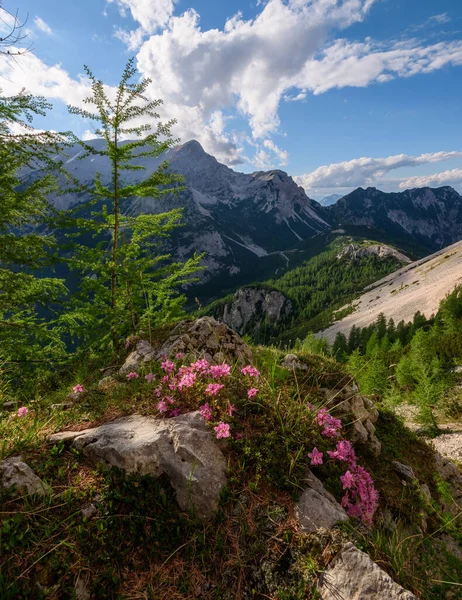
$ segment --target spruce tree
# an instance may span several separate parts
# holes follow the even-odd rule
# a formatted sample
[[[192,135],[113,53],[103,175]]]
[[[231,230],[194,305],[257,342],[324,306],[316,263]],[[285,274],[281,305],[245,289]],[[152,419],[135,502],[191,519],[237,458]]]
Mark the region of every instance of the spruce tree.
[[[94,110],[69,106],[70,113],[99,124],[95,134],[104,140],[104,145],[93,145],[81,140],[76,141],[83,148],[79,160],[92,156],[104,157],[112,165],[110,182],[103,182],[98,173],[92,186],[78,185],[73,192],[88,195],[89,200],[78,207],[68,225],[78,229],[71,266],[80,272],[79,293],[76,297],[75,310],[64,317],[80,338],[105,340],[109,331],[113,349],[117,349],[124,337],[136,333],[137,329],[147,327],[150,332],[154,324],[176,317],[185,299],[176,290],[190,280],[190,275],[198,270],[199,256],[182,263],[174,263],[161,247],[161,242],[180,224],[181,210],[173,210],[166,213],[131,216],[127,214],[133,200],[139,198],[158,198],[178,191],[182,177],[169,172],[165,160],[149,177],[133,182],[127,182],[126,172],[142,172],[146,169],[139,163],[142,159],[159,157],[178,142],[171,137],[172,120],[165,124],[158,122],[154,132],[149,122],[160,118],[157,110],[162,100],[148,100],[145,95],[152,80],[147,79],[132,82],[136,74],[133,58],[128,62],[113,98],[102,82],[96,78],[87,66],[85,70],[91,82],[92,95],[84,101]],[[89,243],[88,233],[92,233],[96,241]]]

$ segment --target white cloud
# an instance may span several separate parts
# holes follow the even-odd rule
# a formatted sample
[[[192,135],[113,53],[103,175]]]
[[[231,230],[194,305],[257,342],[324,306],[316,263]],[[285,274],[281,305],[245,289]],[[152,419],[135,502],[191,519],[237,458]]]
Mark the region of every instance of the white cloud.
[[[428,22],[435,22],[433,23],[443,24],[447,23],[451,21],[451,19],[447,12],[443,13],[442,13],[431,16],[428,20]]]
[[[133,19],[139,23],[143,31],[148,34],[153,33],[159,28],[165,26],[172,15],[174,11],[174,5],[177,0],[106,0],[108,4],[114,3],[118,6],[120,14],[125,17],[129,10]]]
[[[251,131],[250,146],[255,148],[255,164],[284,165],[287,161],[285,150],[278,148],[269,137],[280,132],[279,108],[282,101],[302,101],[309,93],[320,94],[332,89],[350,86],[364,87],[373,83],[383,84],[393,79],[431,72],[449,65],[462,65],[462,41],[446,41],[431,45],[420,43],[414,39],[403,42],[378,43],[369,38],[358,42],[332,38],[332,34],[364,19],[375,0],[268,0],[259,4],[259,12],[255,18],[246,20],[240,13],[228,19],[223,29],[202,30],[198,13],[192,9],[174,16],[175,0],[107,0],[126,16],[130,15],[138,24],[132,31],[116,30],[116,36],[134,50],[142,44],[137,55],[137,65],[141,74],[154,80],[149,92],[151,98],[163,98],[164,102],[160,112],[164,120],[177,118],[173,133],[184,141],[195,138],[214,156],[232,166],[243,161],[243,146],[248,146],[246,124],[229,118],[238,116],[244,119]],[[20,79],[31,92],[77,104],[88,92],[85,80],[73,81],[60,65],[47,66],[30,53],[21,63]],[[5,75],[14,80],[7,64]]]
[[[414,167],[426,164],[440,162],[455,158],[462,158],[462,152],[453,151],[422,154],[421,156],[397,155],[384,158],[372,158],[364,157],[345,162],[322,166],[311,173],[293,178],[307,191],[311,190],[341,188],[351,188],[372,185],[383,178],[388,172],[404,167]],[[399,187],[409,187],[408,180]],[[417,184],[410,187],[419,187]]]
[[[37,28],[44,33],[48,35],[52,35],[52,30],[50,26],[41,18],[37,16],[34,20],[34,23]]]
[[[462,169],[454,169],[430,175],[412,177],[402,181],[399,186],[402,189],[421,187],[431,187],[449,185],[460,183],[462,183]]]

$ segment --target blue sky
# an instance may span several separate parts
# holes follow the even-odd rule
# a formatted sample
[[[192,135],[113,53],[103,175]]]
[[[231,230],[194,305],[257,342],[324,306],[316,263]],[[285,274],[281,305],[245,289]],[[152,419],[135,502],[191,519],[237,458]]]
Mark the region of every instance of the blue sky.
[[[243,172],[280,167],[296,177],[312,197],[319,198],[332,193],[345,193],[360,185],[396,191],[408,187],[451,185],[462,192],[462,4],[460,0],[327,0],[227,0],[61,0],[0,0],[3,7],[26,18],[31,51],[16,61],[0,63],[0,85],[6,93],[15,93],[24,87],[32,93],[48,96],[55,109],[36,127],[69,130],[88,138],[92,136],[91,124],[67,114],[66,103],[80,104],[89,91],[82,64],[88,64],[97,76],[113,87],[129,56],[135,56],[140,74],[154,80],[149,94],[164,99],[163,118],[177,118],[175,133],[184,142],[194,138],[221,161]]]

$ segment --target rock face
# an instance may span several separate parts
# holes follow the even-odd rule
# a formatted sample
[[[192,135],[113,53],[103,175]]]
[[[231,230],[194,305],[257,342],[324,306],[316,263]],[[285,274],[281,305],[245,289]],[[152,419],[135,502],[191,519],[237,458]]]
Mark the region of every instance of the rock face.
[[[328,399],[327,408],[336,416],[342,419],[344,423],[351,422],[352,432],[351,437],[352,441],[356,441],[367,444],[374,455],[378,456],[381,451],[381,442],[376,438],[374,423],[378,421],[379,414],[372,400],[359,394],[356,387],[348,386],[339,391],[323,389]]]
[[[257,333],[267,327],[280,326],[293,314],[293,309],[292,302],[285,297],[281,292],[275,290],[271,291],[263,289],[253,288],[241,288],[236,293],[231,302],[220,308],[220,312],[217,316],[225,323],[240,334],[253,333]]]
[[[393,258],[397,260],[398,262],[407,264],[413,261],[409,257],[389,246],[376,244],[367,246],[362,246],[358,244],[349,244],[343,248],[341,252],[336,256],[339,260],[346,258],[352,260],[356,260],[363,257],[376,256],[382,259]]]
[[[72,442],[72,446],[79,450],[93,462],[120,468],[128,473],[157,477],[164,473],[168,476],[175,491],[179,506],[184,510],[192,510],[204,521],[211,519],[217,511],[220,492],[226,482],[226,461],[205,422],[197,411],[171,419],[160,420],[139,415],[124,417],[95,428],[77,432],[64,432],[53,435],[49,441],[55,443],[61,440]]]
[[[311,532],[316,531],[321,528],[330,529],[337,523],[347,521],[348,517],[346,513],[339,503],[335,500],[334,496],[327,491],[320,480],[310,471],[308,471],[307,482],[309,486],[302,494],[295,510],[296,517],[302,529],[307,532]]]
[[[386,234],[391,238],[406,241],[412,240],[431,252],[462,239],[462,198],[454,188],[446,186],[434,189],[428,188],[412,189],[397,193],[386,193],[371,187],[365,189],[359,188],[340,199],[334,205],[324,209],[335,224],[359,226],[366,226]]]
[[[27,464],[23,462],[21,456],[14,456],[0,462],[0,480],[4,488],[10,488],[14,486],[18,491],[27,495],[32,494],[46,495],[51,492],[51,488],[39,478]]]
[[[177,325],[166,342],[162,346],[155,356],[158,361],[164,356],[172,357],[180,352],[192,359],[200,357],[216,363],[228,362],[232,363],[237,361],[242,364],[251,362],[252,354],[249,346],[231,329],[224,323],[220,323],[211,317],[203,317],[195,321],[183,321]]]
[[[393,581],[389,575],[370,559],[368,555],[359,550],[351,543],[347,543],[321,576],[318,586],[318,592],[323,600],[417,600],[414,595]]]

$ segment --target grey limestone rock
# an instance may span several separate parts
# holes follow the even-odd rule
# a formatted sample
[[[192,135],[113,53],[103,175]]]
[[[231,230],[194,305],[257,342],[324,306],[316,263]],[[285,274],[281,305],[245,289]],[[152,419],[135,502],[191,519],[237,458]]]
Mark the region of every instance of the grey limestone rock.
[[[331,529],[336,523],[347,521],[348,517],[345,511],[335,499],[324,487],[321,481],[308,470],[307,482],[309,486],[302,494],[296,508],[295,515],[303,531],[312,532],[322,528]]]
[[[160,419],[138,415],[134,415],[103,424],[99,427],[78,432],[64,432],[53,435],[49,441],[53,443],[63,440],[70,442],[93,462],[120,468],[128,473],[157,477],[164,473],[168,476],[175,491],[179,506],[184,510],[193,509],[203,521],[211,519],[218,509],[220,491],[226,483],[226,460],[198,411],[170,419]]]
[[[124,364],[119,371],[120,374],[126,374],[131,371],[135,371],[143,365],[153,360],[155,356],[155,352],[151,345],[145,340],[140,340],[137,344],[135,350],[129,354]]]
[[[318,591],[322,600],[417,600],[414,595],[400,586],[366,554],[358,549],[351,543],[347,543],[329,565],[321,577],[318,586]]]
[[[27,464],[23,462],[21,456],[14,456],[0,462],[0,480],[4,488],[10,488],[14,486],[18,491],[27,495],[34,494],[45,495],[51,493],[51,489],[49,485],[43,482],[33,471]]]

